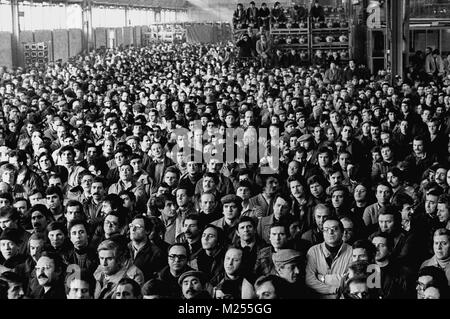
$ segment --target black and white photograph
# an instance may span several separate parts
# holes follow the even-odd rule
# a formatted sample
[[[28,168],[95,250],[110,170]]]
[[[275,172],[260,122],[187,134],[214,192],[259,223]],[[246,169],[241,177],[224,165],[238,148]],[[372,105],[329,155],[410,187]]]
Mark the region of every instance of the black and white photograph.
[[[450,299],[450,0],[0,0],[0,299],[92,299],[85,304],[100,304],[102,299],[156,299],[138,304],[165,304],[157,311],[166,317],[225,318],[231,314],[261,318],[282,310],[276,300],[289,300],[292,308],[313,302],[319,311],[324,298],[338,300],[332,305],[362,299],[378,303],[387,300]],[[139,310],[124,307],[130,318]]]

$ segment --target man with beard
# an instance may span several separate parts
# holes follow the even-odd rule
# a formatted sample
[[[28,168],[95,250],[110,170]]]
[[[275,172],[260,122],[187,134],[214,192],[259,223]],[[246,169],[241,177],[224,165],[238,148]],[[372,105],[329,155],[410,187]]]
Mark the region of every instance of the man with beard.
[[[25,296],[24,289],[24,285],[23,278],[19,275],[16,273],[12,271],[5,271],[7,272],[3,272],[0,276],[0,280],[4,281],[8,284],[7,299],[23,299]]]
[[[183,273],[179,278],[178,282],[181,287],[184,300],[185,299],[211,299],[211,297],[206,290],[206,285],[207,281],[206,278],[206,274],[200,271],[191,270]]]
[[[66,296],[62,276],[65,266],[60,256],[51,252],[43,251],[35,267],[37,277],[32,280],[37,280],[38,285],[36,290],[30,291],[27,295],[34,299],[66,299]],[[35,287],[35,285],[30,285],[31,287]]]
[[[165,254],[154,244],[149,241],[149,236],[152,231],[154,226],[146,216],[137,214],[129,225],[130,235],[130,242],[128,245],[129,252],[134,265],[140,269],[143,272],[145,281],[149,280],[154,274],[158,272],[166,265],[165,260]]]
[[[450,231],[444,228],[440,228],[434,232],[433,241],[433,246],[434,256],[424,262],[421,267],[422,268],[429,266],[434,266],[444,270],[446,276],[450,287]]]
[[[253,207],[258,205],[261,210],[263,215],[258,217],[263,217],[271,215],[273,211],[272,208],[272,202],[275,198],[276,193],[279,191],[279,179],[278,175],[269,175],[265,178],[264,183],[265,187],[261,193],[251,198],[250,199],[250,205]]]
[[[344,228],[341,222],[335,218],[328,218],[323,225],[324,242],[313,246],[308,251],[306,259],[306,284],[319,295],[320,298],[327,299],[335,299],[342,279],[349,266],[352,259],[352,247],[342,241]]]
[[[169,288],[170,293],[170,297],[175,298],[179,298],[182,296],[182,292],[178,283],[178,280],[183,273],[194,269],[190,268],[187,264],[189,257],[189,252],[186,246],[182,244],[177,243],[170,246],[168,250],[168,265],[159,272],[158,278],[163,281],[165,285]]]
[[[255,295],[252,284],[242,275],[242,264],[243,250],[235,247],[229,247],[226,253],[223,264],[224,264],[224,277],[214,289],[214,299],[253,299]]]

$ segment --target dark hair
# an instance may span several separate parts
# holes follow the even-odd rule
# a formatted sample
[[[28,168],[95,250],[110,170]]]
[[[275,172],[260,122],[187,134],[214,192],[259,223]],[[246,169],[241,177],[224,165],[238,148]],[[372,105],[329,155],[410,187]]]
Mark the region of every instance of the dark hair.
[[[264,283],[269,282],[273,285],[278,300],[279,299],[283,299],[287,297],[288,289],[288,285],[287,281],[279,276],[272,274],[267,274],[269,275],[264,275],[260,277],[256,280],[254,284],[255,290],[259,287],[263,285]]]
[[[70,236],[70,232],[73,227],[77,225],[83,225],[87,233],[89,229],[89,227],[86,221],[79,219],[75,219],[70,221],[68,226],[67,228],[69,232],[69,236]]]
[[[147,216],[140,214],[133,216],[132,221],[133,221],[137,219],[142,219],[144,222],[144,227],[146,232],[151,233],[153,230],[154,226],[150,219]]]
[[[152,279],[144,283],[144,284],[141,290],[143,296],[157,295],[163,297],[167,297],[171,294],[169,286],[166,283],[159,279]]]
[[[61,230],[66,237],[67,235],[67,230],[66,225],[63,224],[63,223],[56,221],[54,221],[47,225],[47,231],[49,232],[57,230]]]
[[[167,254],[169,254],[170,250],[174,247],[183,247],[185,249],[187,258],[189,261],[190,254],[190,250],[186,243],[175,243],[171,245],[170,245],[167,250]]]
[[[65,198],[64,197],[62,190],[59,187],[55,186],[49,186],[46,191],[45,194],[47,196],[56,194],[60,199],[61,201]]]
[[[0,217],[8,217],[14,221],[19,221],[20,217],[20,215],[16,208],[7,206],[0,208]]]
[[[370,240],[366,239],[360,239],[362,240],[358,240],[353,243],[352,248],[353,250],[356,249],[360,248],[365,250],[368,256],[369,260],[369,262],[372,262],[374,260],[376,252],[376,248],[372,242]]]
[[[134,280],[130,278],[126,277],[125,277],[121,279],[120,280],[117,285],[116,289],[121,285],[126,285],[128,284],[132,286],[132,289],[134,297],[140,297],[141,295],[141,288],[139,284]]]
[[[246,222],[250,222],[255,229],[256,229],[257,225],[257,224],[254,218],[253,218],[249,216],[241,216],[236,224],[237,228],[239,227],[239,224]]]
[[[59,270],[63,272],[65,269],[65,264],[61,256],[57,253],[52,251],[44,250],[43,250],[41,254],[40,258],[45,257],[46,257],[53,260],[54,262],[56,272],[57,271]]]

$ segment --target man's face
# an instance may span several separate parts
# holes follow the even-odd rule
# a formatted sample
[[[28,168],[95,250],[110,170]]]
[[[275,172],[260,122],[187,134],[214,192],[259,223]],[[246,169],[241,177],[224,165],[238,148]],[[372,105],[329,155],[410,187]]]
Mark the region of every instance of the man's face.
[[[173,172],[166,172],[166,174],[164,176],[164,182],[168,184],[170,186],[175,186],[177,183],[177,174]]]
[[[67,206],[66,209],[65,216],[67,220],[68,223],[73,220],[82,218],[82,213],[80,208],[77,204],[76,206]]]
[[[239,217],[239,213],[240,213],[239,209],[236,203],[232,202],[231,202],[223,205],[223,214],[226,220],[234,220]]]
[[[276,249],[282,249],[280,248],[286,247],[285,246],[287,242],[287,234],[285,228],[286,227],[278,226],[276,227],[272,227],[270,230],[270,234],[269,239],[272,246]]]
[[[323,231],[323,226],[325,221],[330,217],[330,213],[328,209],[321,208],[317,208],[314,215],[316,225],[320,231]]]
[[[18,245],[14,242],[10,240],[4,239],[0,241],[0,251],[2,255],[5,260],[8,260],[18,254]]]
[[[375,260],[378,262],[382,262],[388,259],[390,252],[388,247],[386,238],[380,237],[373,237],[372,242],[376,248],[376,253]]]
[[[277,197],[273,207],[273,212],[274,216],[276,219],[280,219],[283,216],[287,215],[289,212],[289,206],[287,202],[282,198],[281,197]]]
[[[329,159],[328,153],[320,153],[318,156],[318,162],[320,167],[326,167],[328,166],[330,162],[330,157]]]
[[[384,161],[391,161],[393,158],[393,153],[390,147],[383,147],[381,150],[381,154]]]
[[[277,179],[272,177],[269,177],[266,182],[266,186],[265,188],[267,193],[271,195],[276,193],[278,191],[279,183]]]
[[[75,279],[70,282],[69,291],[67,295],[67,299],[91,299],[91,297],[89,291],[89,284],[86,282],[79,279]]]
[[[31,218],[32,226],[35,231],[39,232],[43,232],[46,228],[48,223],[46,217],[41,212],[37,211],[36,211],[32,213]]]
[[[443,223],[447,223],[450,219],[449,209],[448,208],[446,203],[438,203],[437,208],[437,216],[439,220],[439,222]],[[1,223],[1,219],[0,221]]]
[[[417,299],[425,299],[424,292],[428,286],[432,283],[433,279],[433,277],[431,276],[425,275],[427,276],[420,276],[417,281],[416,289],[417,293]]]
[[[323,225],[324,242],[329,245],[333,247],[341,242],[343,234],[342,230],[340,227],[338,222],[334,220],[326,220]]]
[[[213,178],[211,177],[204,177],[202,182],[203,188],[203,189],[205,192],[210,191],[214,191],[216,187],[216,184]]]
[[[167,218],[172,218],[176,217],[177,214],[177,210],[176,203],[175,203],[171,201],[166,201],[165,204],[165,206],[162,212],[163,215]]]
[[[60,155],[61,161],[63,165],[69,165],[73,163],[74,157],[72,152],[67,150],[67,151],[62,152]]]
[[[60,188],[62,191],[63,187],[63,184],[60,177],[55,177],[57,178],[51,177],[49,180],[49,186],[54,186]]]
[[[57,194],[51,194],[46,196],[47,205],[49,209],[56,210],[60,208],[61,206],[61,200]]]
[[[342,206],[344,202],[344,191],[340,190],[337,190],[332,193],[332,203],[333,207],[338,208]]]
[[[47,287],[51,286],[58,278],[59,276],[59,271],[56,270],[54,260],[51,259],[47,257],[43,256],[44,257],[40,257],[35,267],[37,280],[40,286]]]
[[[256,230],[252,223],[248,221],[244,222],[239,223],[237,231],[239,236],[241,240],[248,242],[250,242],[254,241],[256,233]]]
[[[237,275],[240,269],[241,264],[242,260],[242,251],[237,249],[230,249],[226,252],[224,262],[224,266],[226,274],[231,276],[236,275]]]
[[[217,204],[215,200],[213,195],[209,194],[202,194],[201,199],[201,210],[207,214],[213,213],[215,209]]]
[[[168,264],[170,269],[176,272],[178,272],[182,270],[186,267],[187,263],[187,252],[185,248],[181,246],[175,246],[170,249],[168,256]]]
[[[65,236],[62,230],[58,229],[56,230],[49,231],[48,236],[50,243],[54,248],[58,248],[62,246],[64,242],[65,238]]]
[[[446,235],[438,235],[433,237],[433,250],[437,259],[440,260],[446,260],[450,255],[450,241],[448,236]]]
[[[435,181],[440,185],[445,185],[446,183],[447,170],[444,168],[439,168],[436,170],[435,177]]]
[[[137,242],[144,242],[146,239],[148,235],[145,229],[145,224],[144,219],[140,218],[138,218],[133,220],[129,226],[130,232],[130,240]]]
[[[192,299],[196,297],[199,293],[203,291],[203,287],[201,282],[198,277],[192,276],[188,276],[183,279],[182,284],[182,290],[183,296],[187,299]]]
[[[356,248],[352,250],[352,262],[359,261],[369,261],[369,258],[366,249],[362,248]]]
[[[117,216],[111,215],[107,215],[105,218],[103,227],[106,235],[110,236],[120,231],[119,223],[119,219]]]
[[[423,141],[421,140],[413,140],[413,150],[416,154],[420,154],[423,153],[424,149]]]
[[[178,189],[176,193],[176,197],[177,205],[180,207],[184,207],[188,204],[189,200],[189,198],[187,194],[187,190],[183,189]]]
[[[80,249],[88,246],[88,235],[85,226],[81,224],[77,224],[70,229],[70,239],[75,248],[76,249],[80,250]]]
[[[183,226],[185,235],[187,239],[193,240],[199,238],[199,237],[201,234],[200,229],[198,225],[198,221],[194,219],[186,219],[184,222]]]
[[[297,282],[300,277],[300,268],[298,264],[296,263],[289,263],[280,267],[278,270],[279,275],[286,280],[291,283],[293,283]]]
[[[105,191],[103,185],[103,183],[99,182],[93,182],[91,186],[91,194],[94,198],[94,199],[98,200],[104,195]]]
[[[12,220],[10,216],[3,216],[5,217],[0,217],[0,228],[3,230],[7,228],[17,228],[17,222]]]
[[[394,230],[395,223],[394,222],[394,216],[390,214],[385,214],[381,215],[381,213],[378,218],[378,222],[381,232],[389,233],[389,234],[393,232]]]
[[[113,250],[100,250],[98,253],[101,270],[103,273],[109,276],[115,274],[120,269],[120,265],[118,261],[116,256],[116,252]]]
[[[117,286],[115,293],[115,299],[137,299],[137,295],[136,297],[133,292],[133,288],[131,284],[121,284]]]
[[[379,203],[381,204],[385,204],[389,202],[391,195],[391,191],[388,187],[383,185],[379,185],[378,187],[377,185],[376,197]]]
[[[202,240],[201,238],[202,247],[203,249],[208,250],[214,249],[217,246],[218,242],[218,236],[217,231],[213,228],[209,227],[204,230],[202,234]]]
[[[425,205],[425,209],[426,213],[430,215],[434,215],[436,212],[438,200],[438,196],[433,195],[429,194],[431,195],[426,195]]]
[[[151,145],[151,153],[154,158],[161,158],[163,154],[162,152],[162,148],[160,144],[158,143]]]
[[[133,170],[131,166],[132,165],[125,164],[127,165],[122,165],[119,170],[119,176],[122,181],[129,181],[132,179],[133,175]]]
[[[256,289],[256,294],[258,299],[277,299],[275,288],[271,282],[270,281],[266,281]]]

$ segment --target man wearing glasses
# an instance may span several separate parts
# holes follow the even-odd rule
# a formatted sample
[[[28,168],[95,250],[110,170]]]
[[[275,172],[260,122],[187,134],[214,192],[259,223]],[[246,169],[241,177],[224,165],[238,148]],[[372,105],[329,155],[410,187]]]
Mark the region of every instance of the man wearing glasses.
[[[33,299],[66,299],[66,295],[63,281],[61,276],[64,272],[65,267],[62,258],[58,254],[44,251],[38,261],[35,268],[36,276],[33,280],[37,281],[38,285],[32,284],[29,287],[36,287],[37,289],[29,292],[29,296]]]
[[[149,235],[153,230],[154,226],[146,216],[140,215],[136,215],[129,225],[130,237],[130,242],[128,245],[129,252],[134,265],[140,269],[144,274],[145,281],[149,280],[154,273],[158,272],[166,265],[164,253],[154,244],[148,239]]]
[[[339,288],[340,283],[350,264],[352,259],[352,247],[342,241],[344,229],[342,222],[335,218],[329,218],[324,222],[323,227],[324,242],[313,246],[309,250],[307,254],[306,271],[306,284],[318,294],[320,298],[327,299],[335,299]]]
[[[178,282],[179,279],[182,274],[187,271],[194,270],[187,265],[189,256],[189,251],[185,244],[177,243],[170,246],[168,250],[168,265],[160,271],[158,276],[168,288],[171,294],[171,298],[182,298],[182,293],[181,288]]]

